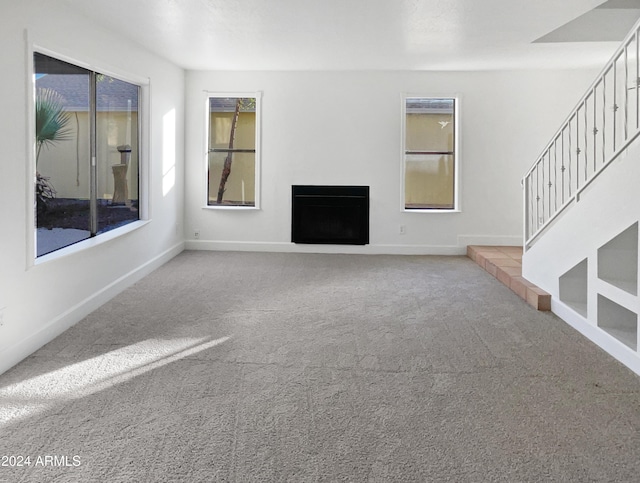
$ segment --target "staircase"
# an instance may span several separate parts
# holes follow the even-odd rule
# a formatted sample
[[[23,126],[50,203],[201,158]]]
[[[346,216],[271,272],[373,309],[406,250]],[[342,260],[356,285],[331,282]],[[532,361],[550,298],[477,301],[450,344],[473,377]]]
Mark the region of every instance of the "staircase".
[[[638,282],[640,276],[638,234],[640,214],[640,24],[638,22],[523,179],[525,217],[524,224],[524,251],[522,261],[522,276],[550,294],[552,311],[640,375],[638,316],[640,309]]]

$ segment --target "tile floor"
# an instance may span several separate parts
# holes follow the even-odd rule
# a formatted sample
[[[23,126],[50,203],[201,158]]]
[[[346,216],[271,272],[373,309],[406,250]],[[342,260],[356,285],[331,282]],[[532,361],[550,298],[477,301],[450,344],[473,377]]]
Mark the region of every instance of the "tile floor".
[[[551,307],[551,295],[522,277],[522,247],[512,246],[483,246],[469,245],[467,249],[467,256],[513,291],[529,304],[538,310],[549,311]]]

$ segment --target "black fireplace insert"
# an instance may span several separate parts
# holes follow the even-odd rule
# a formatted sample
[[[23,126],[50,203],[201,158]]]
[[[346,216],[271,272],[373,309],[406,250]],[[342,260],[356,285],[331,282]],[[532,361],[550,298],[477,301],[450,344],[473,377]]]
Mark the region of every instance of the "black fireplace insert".
[[[306,185],[292,185],[292,243],[323,244],[364,245],[369,243],[369,186],[328,186]]]

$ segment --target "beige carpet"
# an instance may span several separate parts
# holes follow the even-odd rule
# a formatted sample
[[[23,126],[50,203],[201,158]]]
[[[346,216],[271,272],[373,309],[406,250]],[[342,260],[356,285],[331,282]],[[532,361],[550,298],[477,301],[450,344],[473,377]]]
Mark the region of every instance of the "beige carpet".
[[[319,481],[508,481],[637,481],[640,476],[640,379],[553,315],[536,311],[472,262],[464,257],[425,257],[185,252],[110,302],[0,378],[0,459],[0,482]],[[7,457],[23,457],[23,466]]]

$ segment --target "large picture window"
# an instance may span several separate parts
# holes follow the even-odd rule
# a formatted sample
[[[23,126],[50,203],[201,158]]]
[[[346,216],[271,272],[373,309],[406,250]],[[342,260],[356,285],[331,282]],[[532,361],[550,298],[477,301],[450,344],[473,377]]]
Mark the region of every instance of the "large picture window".
[[[207,133],[208,137],[207,162],[207,205],[214,207],[244,207],[253,208],[257,207],[259,186],[258,179],[259,157],[259,128],[260,96],[255,94],[245,95],[236,96],[220,95],[209,95],[207,99],[208,119]]]
[[[453,98],[406,97],[404,101],[404,210],[457,210],[457,179],[457,155],[456,151],[457,133],[457,101]]]
[[[34,56],[35,94],[36,179],[35,186],[36,210],[36,253],[40,256],[108,231],[139,219],[139,86],[35,52]]]

